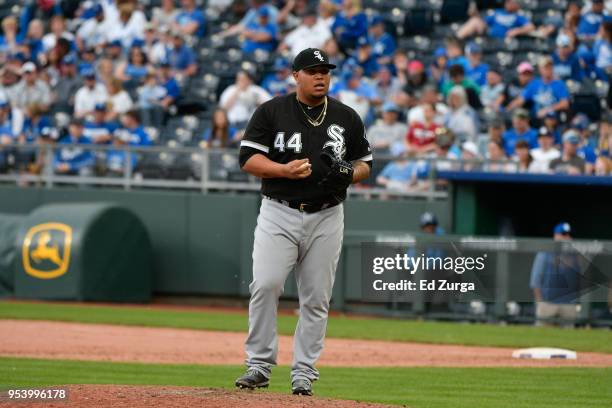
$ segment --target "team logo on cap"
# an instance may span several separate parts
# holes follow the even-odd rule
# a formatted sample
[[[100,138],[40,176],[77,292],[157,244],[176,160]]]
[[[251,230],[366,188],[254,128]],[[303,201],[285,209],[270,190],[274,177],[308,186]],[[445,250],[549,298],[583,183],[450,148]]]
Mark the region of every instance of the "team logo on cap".
[[[65,274],[70,263],[70,258],[72,239],[72,228],[65,224],[52,222],[37,225],[31,228],[27,233],[22,246],[22,259],[24,270],[29,275],[41,279],[53,279]]]
[[[324,62],[324,59],[319,50],[315,50],[314,52],[314,56],[322,62]]]

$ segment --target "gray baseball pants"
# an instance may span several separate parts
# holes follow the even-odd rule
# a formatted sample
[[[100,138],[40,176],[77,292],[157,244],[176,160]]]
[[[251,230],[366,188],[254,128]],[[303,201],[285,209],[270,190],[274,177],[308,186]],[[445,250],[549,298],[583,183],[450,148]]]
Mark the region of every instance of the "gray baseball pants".
[[[246,363],[249,369],[253,367],[269,378],[272,366],[276,365],[278,348],[277,325],[277,314],[278,302],[288,275],[294,270],[299,298],[299,318],[294,337],[294,352],[291,375],[292,381],[299,379],[318,380],[319,373],[314,366],[322,351],[327,322],[329,305],[336,269],[342,245],[344,217],[342,204],[310,214],[293,209],[271,200],[263,198],[256,226],[253,256],[253,280],[249,287],[251,295],[249,306],[249,331],[245,346],[247,356]]]

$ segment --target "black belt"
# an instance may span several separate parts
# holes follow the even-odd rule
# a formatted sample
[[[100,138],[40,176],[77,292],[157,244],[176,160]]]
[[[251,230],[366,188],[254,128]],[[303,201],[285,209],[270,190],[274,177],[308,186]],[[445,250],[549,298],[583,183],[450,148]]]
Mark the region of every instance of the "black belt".
[[[263,195],[264,198],[273,201],[277,202],[283,205],[297,210],[301,212],[311,213],[315,213],[319,211],[333,207],[339,204],[341,202],[323,202],[317,203],[297,201],[298,200],[291,201],[283,200]]]

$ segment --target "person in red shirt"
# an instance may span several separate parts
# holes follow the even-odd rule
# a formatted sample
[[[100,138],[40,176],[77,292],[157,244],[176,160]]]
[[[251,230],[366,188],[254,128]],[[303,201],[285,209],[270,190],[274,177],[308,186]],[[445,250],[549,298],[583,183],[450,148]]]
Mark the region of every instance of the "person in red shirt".
[[[413,122],[410,126],[406,138],[406,149],[408,153],[412,153],[417,155],[421,155],[429,152],[435,150],[436,131],[439,127],[439,125],[435,123],[436,112],[435,105],[430,103],[425,103],[423,106],[424,122]]]

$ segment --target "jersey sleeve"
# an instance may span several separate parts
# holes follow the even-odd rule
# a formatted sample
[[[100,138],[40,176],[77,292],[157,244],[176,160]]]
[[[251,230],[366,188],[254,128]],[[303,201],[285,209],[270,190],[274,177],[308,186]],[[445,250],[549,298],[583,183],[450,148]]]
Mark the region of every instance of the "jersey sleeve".
[[[353,117],[350,132],[350,137],[348,142],[346,160],[350,161],[360,160],[368,163],[371,167],[373,158],[369,142],[368,143],[365,127],[361,119],[356,112],[352,112]]]
[[[246,127],[243,138],[240,144],[239,160],[241,168],[247,162],[250,157],[256,154],[262,154],[267,156],[269,152],[269,147],[272,141],[272,132],[269,124],[269,120],[266,107],[267,103],[259,106],[253,114]]]

